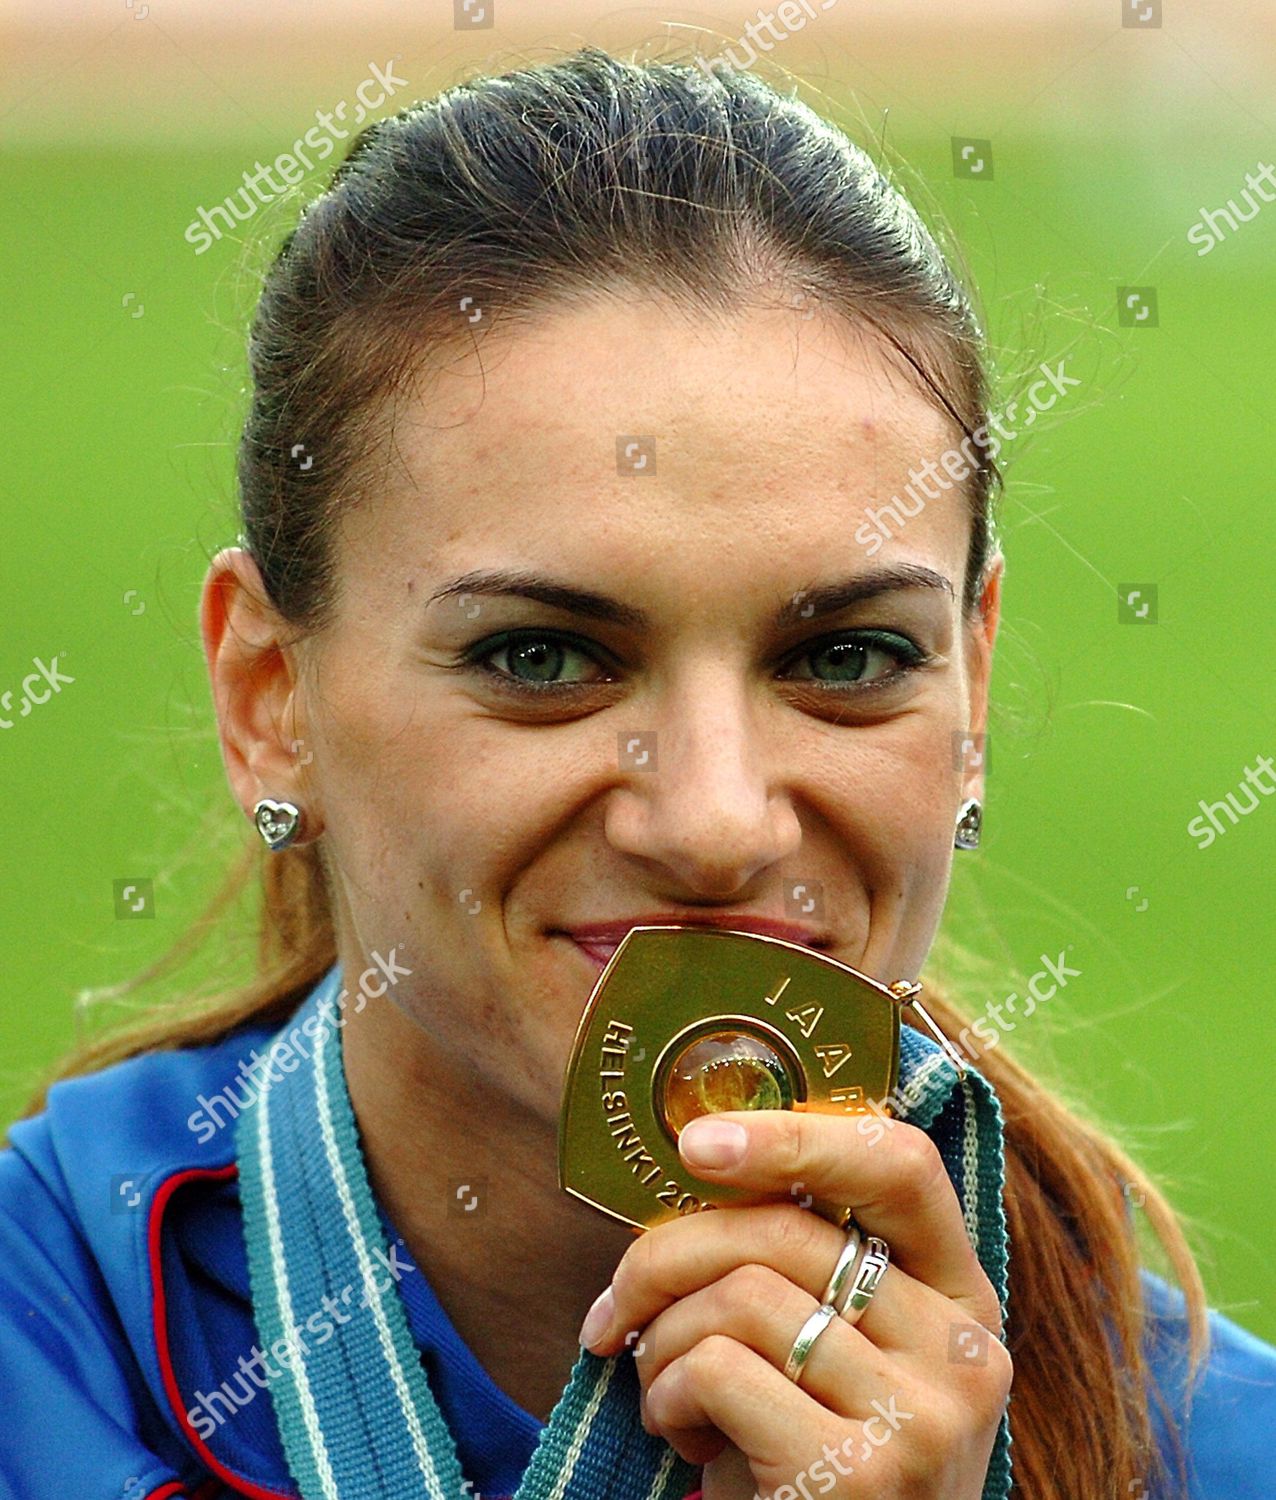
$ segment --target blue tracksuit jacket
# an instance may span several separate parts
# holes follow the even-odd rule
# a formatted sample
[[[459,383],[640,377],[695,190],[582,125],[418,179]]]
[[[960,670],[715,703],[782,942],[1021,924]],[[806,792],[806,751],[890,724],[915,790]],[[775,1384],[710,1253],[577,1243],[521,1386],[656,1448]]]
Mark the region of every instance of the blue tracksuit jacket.
[[[254,1045],[265,1052],[273,1030],[247,1030],[207,1048],[146,1055],[53,1087],[46,1111],[11,1128],[11,1149],[0,1153],[0,1500],[222,1500],[225,1496],[294,1497],[267,1390],[269,1352],[257,1348],[239,1209],[233,1142],[236,1067]],[[1191,1401],[1185,1435],[1194,1470],[1193,1500],[1245,1500],[1276,1496],[1276,1349],[1212,1311],[1213,1355]],[[430,1382],[454,1435],[472,1496],[507,1496],[516,1488],[542,1426],[496,1386],[454,1330],[420,1268],[399,1250],[385,1265],[399,1283]],[[1150,1304],[1167,1319],[1149,1334],[1149,1352],[1163,1381],[1176,1379],[1180,1298],[1163,1281],[1144,1272]],[[389,1246],[399,1238],[383,1212]]]

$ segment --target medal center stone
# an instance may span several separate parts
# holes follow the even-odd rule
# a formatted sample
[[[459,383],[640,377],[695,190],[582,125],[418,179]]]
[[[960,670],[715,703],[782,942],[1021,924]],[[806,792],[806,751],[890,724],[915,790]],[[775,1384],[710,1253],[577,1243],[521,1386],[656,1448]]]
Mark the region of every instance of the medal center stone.
[[[742,1031],[732,1030],[703,1035],[690,1043],[676,1056],[666,1074],[661,1102],[665,1120],[675,1136],[692,1118],[724,1110],[791,1108],[794,1095],[788,1069],[778,1052],[764,1040]]]

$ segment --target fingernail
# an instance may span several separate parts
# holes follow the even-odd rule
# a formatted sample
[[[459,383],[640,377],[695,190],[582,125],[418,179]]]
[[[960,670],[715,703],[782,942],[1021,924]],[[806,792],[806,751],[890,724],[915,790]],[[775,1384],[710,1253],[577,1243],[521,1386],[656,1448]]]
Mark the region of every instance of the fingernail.
[[[588,1347],[598,1339],[608,1326],[612,1318],[614,1307],[614,1297],[610,1284],[598,1297],[588,1311],[580,1329],[579,1342],[583,1347]]]
[[[678,1141],[680,1151],[690,1165],[709,1167],[724,1167],[733,1165],[742,1158],[747,1142],[747,1132],[740,1124],[702,1116],[689,1122],[680,1133]]]

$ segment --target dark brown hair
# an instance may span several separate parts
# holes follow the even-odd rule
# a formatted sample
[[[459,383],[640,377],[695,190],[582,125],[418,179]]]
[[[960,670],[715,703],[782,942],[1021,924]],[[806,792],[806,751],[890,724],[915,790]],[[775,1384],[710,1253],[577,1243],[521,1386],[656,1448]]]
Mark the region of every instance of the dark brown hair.
[[[267,273],[250,334],[252,395],[238,456],[243,535],[279,615],[302,635],[321,627],[336,606],[333,533],[341,511],[372,490],[393,431],[395,402],[428,362],[552,307],[618,292],[666,299],[702,315],[726,316],[766,297],[809,306],[877,340],[948,417],[979,459],[961,491],[971,517],[963,612],[977,612],[986,565],[995,550],[993,504],[1001,479],[987,434],[990,400],[985,341],[969,294],[914,208],[840,128],[746,72],[688,62],[626,62],[591,46],[560,60],[470,81],[368,126],[278,250]],[[1007,1213],[1011,1245],[1008,1343],[1016,1365],[1010,1406],[1016,1495],[1028,1500],[1095,1500],[1157,1481],[1158,1456],[1149,1425],[1150,1376],[1144,1362],[1141,1261],[1126,1194],[1134,1192],[1186,1295],[1194,1370],[1207,1345],[1206,1294],[1173,1208],[1120,1148],[996,1047],[979,1060],[1001,1099],[1006,1125]],[[97,1041],[62,1065],[66,1077],[151,1049],[200,1046],[247,1024],[282,1023],[336,957],[329,893],[317,843],[270,854],[247,848],[195,929],[126,990],[168,971],[190,953],[242,891],[259,883],[263,901],[256,978],[208,1006],[172,1003],[132,1030]],[[928,979],[927,1005],[950,1037],[970,1019]],[[300,442],[314,461],[304,471],[292,455]]]

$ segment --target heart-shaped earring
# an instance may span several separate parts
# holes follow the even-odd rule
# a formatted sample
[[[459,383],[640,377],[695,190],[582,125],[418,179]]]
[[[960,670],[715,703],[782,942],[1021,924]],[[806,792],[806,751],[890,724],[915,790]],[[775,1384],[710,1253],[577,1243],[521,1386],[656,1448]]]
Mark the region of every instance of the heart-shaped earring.
[[[954,843],[956,848],[969,850],[978,847],[982,826],[982,805],[977,799],[970,798],[964,801],[959,808],[956,820]]]
[[[298,807],[288,802],[264,798],[256,803],[254,809],[254,823],[259,833],[273,853],[293,843],[300,826],[301,813]]]

